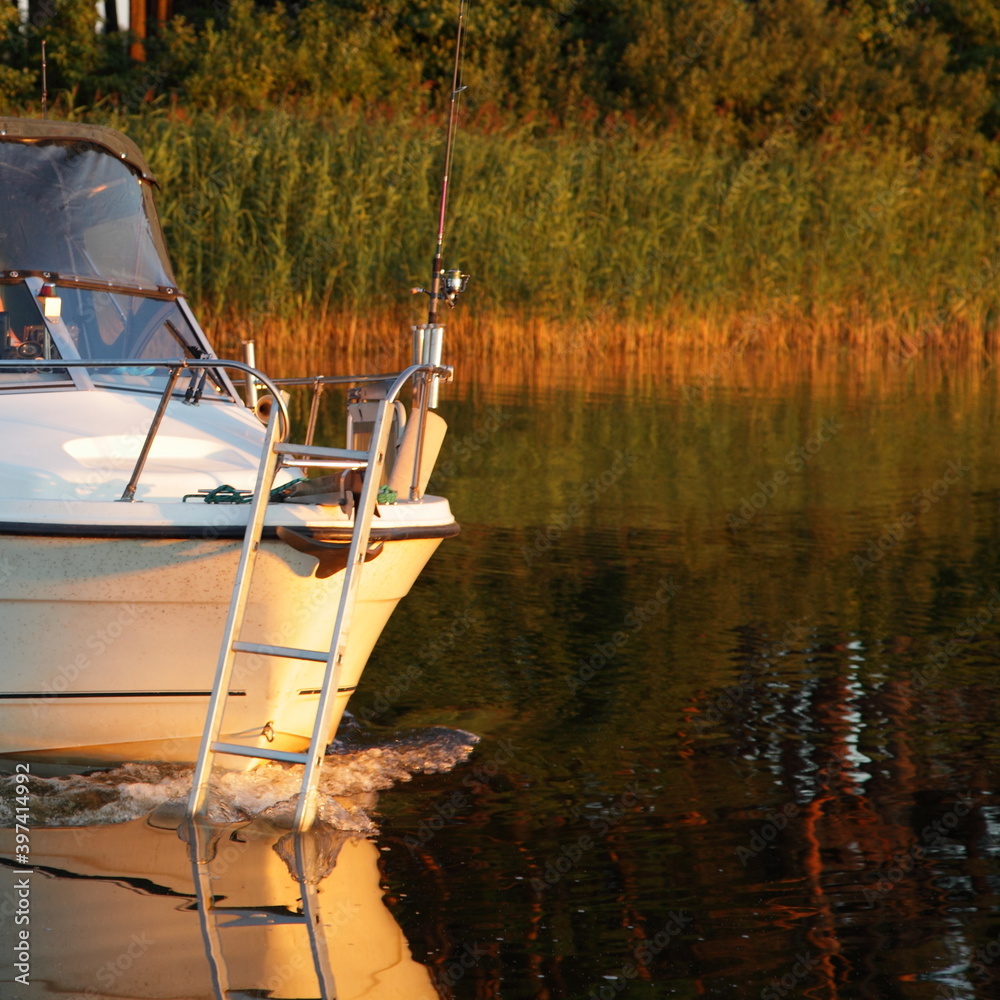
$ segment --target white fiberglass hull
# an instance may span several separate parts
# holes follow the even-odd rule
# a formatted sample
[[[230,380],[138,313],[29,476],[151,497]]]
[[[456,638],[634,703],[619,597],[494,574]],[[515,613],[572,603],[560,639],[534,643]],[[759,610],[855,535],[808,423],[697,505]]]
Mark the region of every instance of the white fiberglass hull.
[[[0,535],[0,753],[77,763],[131,759],[189,761],[197,755],[229,605],[241,540],[233,536],[246,516],[246,506],[209,507],[202,504],[85,504],[91,525],[74,529],[45,519],[45,502],[33,502],[34,524],[25,524],[11,502],[0,502],[8,533],[16,526],[22,533]],[[428,497],[422,503],[387,506],[372,539],[384,541],[379,554],[365,565],[328,738],[332,737],[386,621],[444,537],[457,531],[445,500]],[[329,649],[344,571],[323,579],[315,577],[316,559],[266,536],[257,562],[242,639],[246,641],[324,651]],[[325,663],[240,653],[237,657],[223,729],[224,737],[271,749],[303,749],[311,735]],[[344,522],[341,510],[289,503],[270,507],[267,520],[323,535],[323,512]],[[227,766],[245,767],[253,758],[222,758]],[[48,513],[65,517],[65,504],[54,504]],[[326,521],[325,536],[336,537],[339,528]],[[171,514],[189,524],[170,523]]]

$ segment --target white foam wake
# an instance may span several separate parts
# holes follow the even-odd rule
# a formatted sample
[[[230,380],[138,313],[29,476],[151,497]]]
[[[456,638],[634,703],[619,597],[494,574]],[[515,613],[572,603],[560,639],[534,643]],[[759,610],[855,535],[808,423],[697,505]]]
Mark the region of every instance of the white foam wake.
[[[336,745],[323,766],[319,818],[336,828],[361,833],[374,832],[374,824],[364,809],[366,795],[411,779],[414,775],[446,772],[469,757],[479,737],[461,730],[437,727],[401,733],[390,740],[368,745],[346,743]],[[126,822],[171,804],[182,806],[190,791],[193,769],[192,765],[129,763],[115,768],[86,774],[44,778],[33,775],[29,778],[29,817],[32,826],[86,826]],[[265,815],[276,820],[292,813],[301,782],[302,766],[264,763],[248,772],[213,772],[210,816],[223,822]],[[13,827],[15,801],[13,776],[0,776],[0,827]],[[350,803],[338,802],[336,797],[350,797]]]

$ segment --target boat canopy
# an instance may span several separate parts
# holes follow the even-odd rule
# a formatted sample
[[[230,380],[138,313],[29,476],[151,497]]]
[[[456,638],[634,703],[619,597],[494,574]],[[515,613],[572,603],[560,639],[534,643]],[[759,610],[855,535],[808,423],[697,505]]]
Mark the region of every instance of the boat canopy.
[[[0,273],[55,273],[62,279],[102,282],[156,294],[176,294],[175,283],[152,196],[153,178],[139,150],[125,136],[105,127],[41,120],[0,118]]]

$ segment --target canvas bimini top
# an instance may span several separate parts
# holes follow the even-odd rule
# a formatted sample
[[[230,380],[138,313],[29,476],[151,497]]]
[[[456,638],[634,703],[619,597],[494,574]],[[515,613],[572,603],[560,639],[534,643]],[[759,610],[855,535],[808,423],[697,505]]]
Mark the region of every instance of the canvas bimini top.
[[[136,144],[113,129],[92,125],[43,120],[0,118],[0,361],[37,361],[38,367],[12,366],[0,373],[0,390],[106,386],[158,393],[166,383],[167,369],[162,366],[106,367],[87,372],[48,364],[59,359],[128,360],[208,357],[214,352],[177,289],[153,197],[153,177]],[[232,398],[232,389],[224,375],[206,374],[208,394]]]
[[[0,276],[54,273],[64,280],[91,281],[161,296],[176,296],[175,282],[152,195],[153,176],[140,151],[130,139],[112,129],[101,126],[44,120],[0,118]]]

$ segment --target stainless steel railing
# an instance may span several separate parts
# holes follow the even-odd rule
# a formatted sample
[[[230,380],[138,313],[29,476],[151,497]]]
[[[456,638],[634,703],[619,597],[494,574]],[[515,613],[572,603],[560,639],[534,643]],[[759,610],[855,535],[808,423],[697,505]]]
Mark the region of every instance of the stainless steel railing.
[[[181,373],[185,371],[240,371],[248,382],[259,383],[270,393],[279,412],[278,443],[286,442],[292,424],[287,406],[279,387],[313,386],[313,390],[306,444],[311,444],[318,412],[319,399],[324,387],[331,385],[349,385],[393,381],[384,398],[391,402],[396,400],[407,383],[414,379],[415,392],[413,406],[418,418],[418,439],[411,482],[410,499],[419,499],[419,488],[423,432],[431,387],[437,380],[450,381],[453,374],[452,367],[429,364],[416,364],[396,373],[273,379],[245,362],[213,358],[133,359],[47,359],[43,367],[58,369],[80,368],[107,369],[135,369],[166,368],[168,373],[167,380],[129,481],[119,501],[134,502],[136,490],[151,449]],[[0,371],[34,371],[42,367],[37,359],[18,360],[0,360]]]

